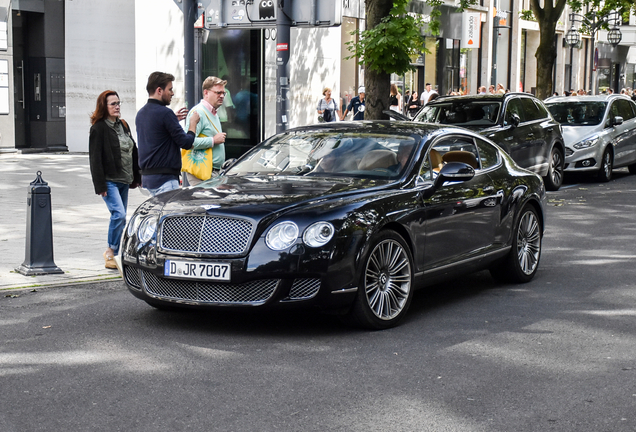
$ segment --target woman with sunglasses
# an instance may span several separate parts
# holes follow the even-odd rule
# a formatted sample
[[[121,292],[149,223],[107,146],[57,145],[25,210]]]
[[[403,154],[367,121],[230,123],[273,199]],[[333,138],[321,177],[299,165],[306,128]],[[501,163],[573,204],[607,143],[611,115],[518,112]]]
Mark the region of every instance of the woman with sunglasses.
[[[129,188],[135,188],[141,184],[141,177],[139,172],[137,147],[132,137],[128,124],[120,118],[120,107],[121,103],[117,92],[107,89],[98,96],[95,110],[90,117],[91,125],[89,140],[89,155],[91,172],[95,193],[101,196],[111,214],[107,240],[109,245],[103,255],[106,268],[113,269],[117,268],[114,258],[119,252],[120,241],[126,222],[126,212]]]

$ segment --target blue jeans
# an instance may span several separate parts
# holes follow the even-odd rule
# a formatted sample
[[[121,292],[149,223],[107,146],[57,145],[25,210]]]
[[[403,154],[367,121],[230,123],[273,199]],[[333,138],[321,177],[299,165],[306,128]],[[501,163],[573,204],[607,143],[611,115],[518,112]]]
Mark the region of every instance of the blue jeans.
[[[159,187],[154,189],[147,188],[147,189],[153,197],[159,194],[173,190],[178,189],[179,189],[180,185],[178,180],[170,180],[165,183]]]
[[[128,198],[129,186],[130,185],[116,182],[107,181],[107,196],[103,197],[104,202],[106,203],[107,207],[111,214],[108,232],[108,247],[113,250],[116,256],[119,250],[121,239],[126,222],[126,211]]]

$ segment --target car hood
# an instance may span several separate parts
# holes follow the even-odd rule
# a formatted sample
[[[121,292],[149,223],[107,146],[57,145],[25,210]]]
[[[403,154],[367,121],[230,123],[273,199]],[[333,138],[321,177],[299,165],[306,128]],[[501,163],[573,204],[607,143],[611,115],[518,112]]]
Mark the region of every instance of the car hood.
[[[195,187],[183,189],[176,193],[157,197],[163,204],[163,213],[215,213],[219,212],[248,217],[258,220],[268,215],[279,213],[337,198],[343,202],[361,193],[371,193],[384,188],[392,182],[384,180],[378,180],[332,177],[325,178],[290,176],[222,176],[203,183]]]
[[[562,135],[566,146],[570,146],[576,143],[581,141],[587,137],[596,133],[602,130],[602,125],[590,126],[568,126],[562,125]]]

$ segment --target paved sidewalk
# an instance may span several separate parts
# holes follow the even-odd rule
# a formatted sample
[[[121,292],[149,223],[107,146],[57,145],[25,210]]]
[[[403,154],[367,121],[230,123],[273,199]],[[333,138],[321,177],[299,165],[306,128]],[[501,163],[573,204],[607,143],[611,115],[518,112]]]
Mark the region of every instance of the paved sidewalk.
[[[0,218],[0,290],[41,286],[64,285],[81,282],[108,280],[121,277],[118,271],[104,268],[103,253],[107,245],[107,232],[110,215],[103,201],[93,190],[87,154],[48,154],[23,154],[0,154]],[[65,272],[57,275],[25,276],[14,271],[25,259],[25,248],[27,209],[26,203],[29,185],[36,177],[37,171],[41,171],[44,179],[51,189],[51,207],[52,211],[54,263]],[[128,208],[129,217],[147,197],[138,189],[130,190]]]

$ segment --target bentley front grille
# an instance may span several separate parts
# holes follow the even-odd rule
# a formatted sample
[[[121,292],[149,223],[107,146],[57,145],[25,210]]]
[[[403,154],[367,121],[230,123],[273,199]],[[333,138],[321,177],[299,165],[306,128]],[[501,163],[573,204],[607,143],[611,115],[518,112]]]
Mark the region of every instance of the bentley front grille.
[[[133,267],[128,266],[124,266],[124,274],[125,278],[129,285],[138,290],[142,289],[141,288],[141,282],[139,274],[139,270]]]
[[[161,278],[150,272],[142,270],[143,283],[146,290],[149,294],[160,299],[177,300],[206,304],[233,304],[256,305],[262,304],[271,298],[279,284],[281,280],[273,279],[267,279],[238,284],[233,284],[199,281],[193,281]]]
[[[163,221],[161,229],[161,242],[160,247],[166,250],[180,252],[189,252],[215,254],[238,254],[245,253],[248,247],[252,232],[252,222],[242,219],[203,215],[198,216],[178,216],[168,217]]]
[[[318,292],[320,288],[321,283],[320,279],[295,279],[290,290],[289,299],[292,300],[301,300],[313,298]]]

